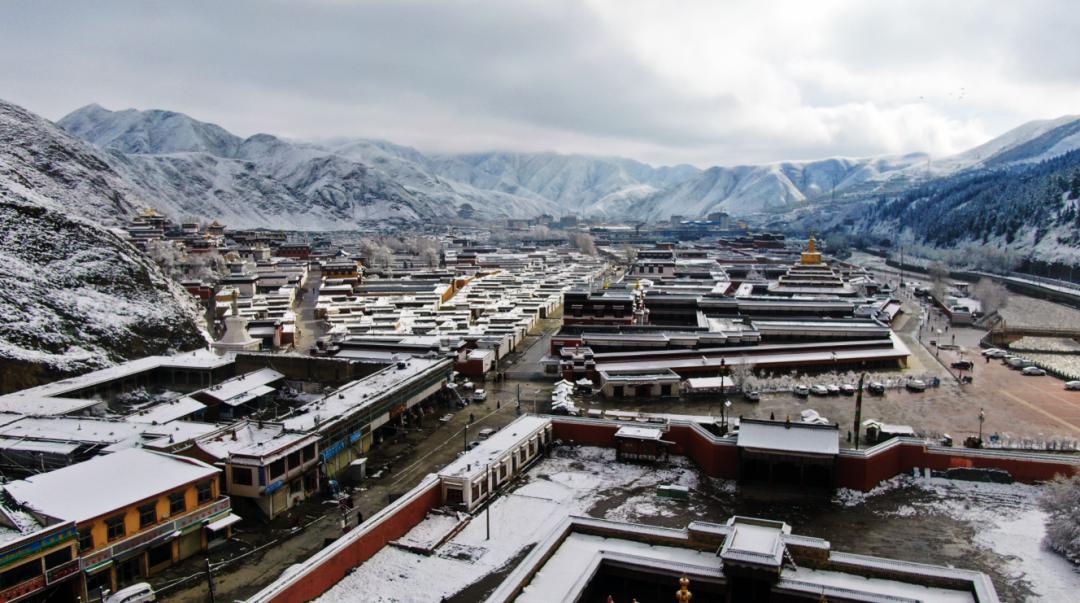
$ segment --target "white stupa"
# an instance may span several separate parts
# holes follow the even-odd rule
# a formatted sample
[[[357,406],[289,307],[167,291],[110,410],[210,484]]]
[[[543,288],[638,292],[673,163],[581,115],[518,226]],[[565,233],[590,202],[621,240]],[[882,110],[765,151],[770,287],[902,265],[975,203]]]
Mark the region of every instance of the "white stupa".
[[[232,314],[225,318],[226,329],[222,339],[210,345],[218,354],[223,355],[229,352],[256,351],[261,348],[261,341],[250,337],[246,329],[247,319],[240,316],[238,311],[235,294],[232,301]]]

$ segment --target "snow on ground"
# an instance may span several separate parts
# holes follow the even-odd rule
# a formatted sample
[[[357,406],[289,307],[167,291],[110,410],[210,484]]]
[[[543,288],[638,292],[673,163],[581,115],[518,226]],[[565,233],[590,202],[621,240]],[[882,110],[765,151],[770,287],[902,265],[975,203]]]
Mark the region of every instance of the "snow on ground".
[[[935,494],[937,498],[925,504],[924,508],[976,525],[975,544],[988,547],[1006,559],[1004,570],[1011,580],[1028,582],[1040,601],[1061,601],[1074,600],[1080,588],[1080,571],[1063,557],[1045,547],[1042,542],[1045,534],[1046,514],[1036,505],[1040,490],[1037,486],[1021,484],[1001,484],[968,482],[936,478],[928,480],[914,480],[916,487]]]
[[[428,549],[433,548],[465,519],[467,515],[433,513],[397,541],[404,545]]]
[[[1075,600],[1075,593],[1080,591],[1080,574],[1075,566],[1043,545],[1046,515],[1037,505],[1040,488],[1032,485],[971,482],[941,478],[923,479],[903,475],[886,481],[867,494],[841,489],[834,497],[833,502],[850,508],[901,489],[909,488],[919,496],[893,508],[886,505],[878,512],[885,517],[944,516],[969,524],[974,530],[974,545],[989,549],[1005,561],[1000,570],[1011,582],[1026,582],[1035,594],[1034,600],[1052,602]]]
[[[661,484],[678,484],[693,487],[697,484],[696,472],[681,458],[675,458],[671,464],[662,467],[614,462],[614,450],[588,447],[557,448],[551,457],[541,460],[528,474],[526,483],[507,494],[502,495],[432,556],[427,557],[387,546],[316,601],[322,603],[362,601],[376,603],[434,601],[453,594],[504,566],[533,544],[544,538],[561,520],[572,514],[585,514],[594,504],[628,488],[654,489]],[[614,519],[638,520],[650,514],[663,515],[667,501],[658,501],[654,496],[632,496],[604,516]],[[430,516],[415,528],[416,534],[433,534],[446,520],[437,515]],[[490,518],[490,540],[486,536]]]
[[[913,479],[906,474],[902,474],[881,482],[876,487],[869,491],[865,492],[844,488],[839,488],[835,491],[832,502],[843,507],[853,507],[864,503],[869,499],[886,494],[897,489],[911,485]]]

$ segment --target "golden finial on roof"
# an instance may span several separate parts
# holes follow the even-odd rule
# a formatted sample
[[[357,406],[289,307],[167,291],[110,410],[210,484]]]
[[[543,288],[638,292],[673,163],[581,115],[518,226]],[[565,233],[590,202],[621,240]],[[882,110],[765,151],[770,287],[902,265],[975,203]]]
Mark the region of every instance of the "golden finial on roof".
[[[688,589],[690,581],[685,574],[679,579],[680,588],[676,594],[676,599],[677,603],[689,603],[691,600],[693,595]]]
[[[809,240],[808,250],[801,253],[801,262],[803,265],[814,264],[822,264],[822,254],[816,250],[816,239],[812,235]]]

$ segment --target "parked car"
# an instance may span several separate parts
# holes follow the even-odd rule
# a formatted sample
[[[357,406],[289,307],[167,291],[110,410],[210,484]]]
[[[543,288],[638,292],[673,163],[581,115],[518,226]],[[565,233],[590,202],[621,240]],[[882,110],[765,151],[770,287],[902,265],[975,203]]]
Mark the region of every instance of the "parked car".
[[[804,385],[796,385],[793,389],[793,393],[796,397],[805,398],[809,396],[810,392],[810,388]]]
[[[760,392],[753,390],[749,391],[744,391],[743,395],[746,400],[750,402],[760,402]]]
[[[493,428],[485,428],[480,430],[478,434],[479,439],[483,440],[487,439],[493,435],[497,431]]]
[[[839,395],[841,391],[839,385],[835,384],[828,384],[826,387],[828,395]]]
[[[882,395],[885,393],[886,389],[885,385],[880,382],[873,381],[868,384],[866,388],[869,393],[876,395]]]
[[[816,384],[810,387],[810,393],[817,396],[826,396],[830,393],[826,386],[818,384]]]
[[[471,401],[475,403],[480,403],[486,400],[487,396],[486,391],[482,389],[477,389],[473,391],[471,397]]]
[[[470,450],[475,448],[479,446],[480,442],[477,440],[473,440],[468,443],[468,447]]]
[[[975,364],[973,362],[965,360],[958,361],[952,362],[950,366],[955,369],[964,370],[971,370]]]
[[[1021,373],[1026,376],[1046,376],[1046,371],[1038,367],[1034,366],[1029,366],[1022,369]]]
[[[150,583],[142,582],[119,590],[105,598],[105,603],[140,603],[156,601],[155,593]]]
[[[1064,389],[1072,391],[1080,391],[1080,381],[1069,381],[1064,384]]]
[[[992,348],[981,351],[981,353],[984,357],[997,358],[1003,357],[1008,354],[1006,351],[998,348]]]
[[[856,394],[856,388],[854,385],[847,383],[840,385],[840,392],[842,395],[849,396]]]
[[[906,383],[905,387],[910,391],[915,392],[922,392],[926,390],[927,386],[926,382],[919,380],[911,380]]]
[[[1025,368],[1030,365],[1030,361],[1023,358],[1014,357],[1007,360],[1006,363],[1010,368],[1017,369],[1021,369]]]

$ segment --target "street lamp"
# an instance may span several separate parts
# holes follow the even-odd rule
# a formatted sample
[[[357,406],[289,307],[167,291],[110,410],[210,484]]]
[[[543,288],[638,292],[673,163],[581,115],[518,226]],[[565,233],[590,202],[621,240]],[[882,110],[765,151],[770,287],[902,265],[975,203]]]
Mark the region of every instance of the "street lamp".
[[[978,439],[979,445],[981,448],[983,439],[982,435],[983,431],[983,425],[985,421],[985,414],[984,409],[980,408],[980,411],[978,419],[979,423],[979,432]]]
[[[722,434],[726,435],[728,430],[727,423],[727,416],[725,411],[731,407],[731,401],[725,399],[721,407],[722,417]]]

